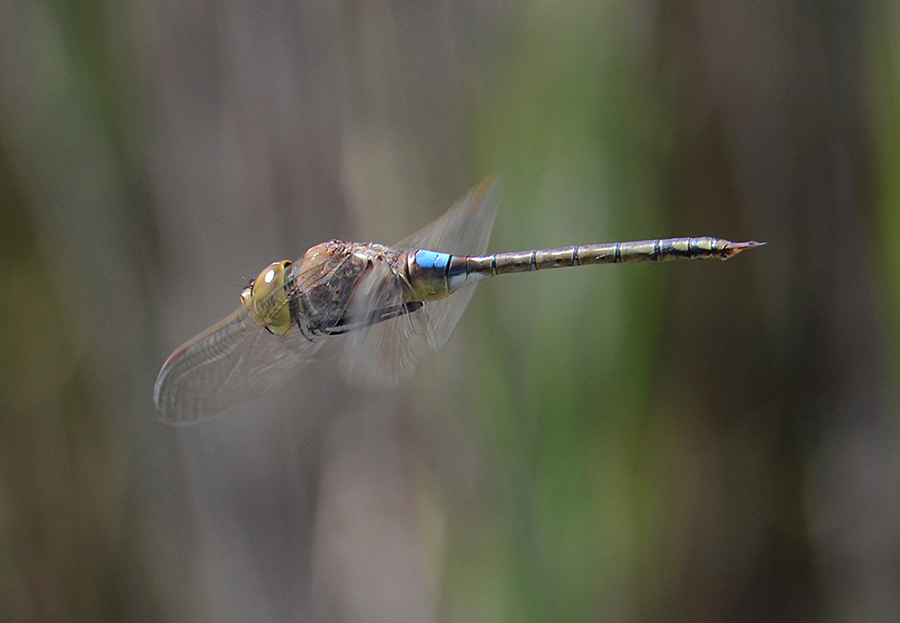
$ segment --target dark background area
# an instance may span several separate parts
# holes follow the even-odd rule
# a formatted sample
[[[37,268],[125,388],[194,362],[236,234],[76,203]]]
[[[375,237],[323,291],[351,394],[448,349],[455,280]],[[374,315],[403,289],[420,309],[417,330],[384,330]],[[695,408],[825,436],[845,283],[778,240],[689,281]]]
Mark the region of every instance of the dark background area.
[[[889,2],[246,2],[0,0],[0,607],[7,621],[890,621],[900,619],[900,458],[897,422],[900,307],[900,4]],[[768,245],[727,262],[595,267],[506,277],[483,283],[448,346],[396,391],[364,392],[347,386],[327,353],[282,388],[219,418],[187,428],[167,427],[155,418],[151,387],[164,358],[180,343],[232,311],[247,280],[272,260],[298,257],[311,245],[334,238],[392,243],[431,221],[485,175],[500,172],[505,190],[490,251],[687,235],[766,240]]]

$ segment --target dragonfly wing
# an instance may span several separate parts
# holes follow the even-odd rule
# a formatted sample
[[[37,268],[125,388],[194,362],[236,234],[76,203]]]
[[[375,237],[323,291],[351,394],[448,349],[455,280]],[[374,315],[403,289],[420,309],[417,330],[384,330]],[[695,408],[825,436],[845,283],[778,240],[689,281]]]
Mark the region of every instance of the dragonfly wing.
[[[491,175],[474,187],[439,218],[396,244],[394,248],[417,249],[426,249],[457,254],[481,254],[486,250],[501,195],[501,182],[499,176]]]
[[[312,343],[298,331],[287,335],[274,335],[251,320],[243,304],[235,312],[178,348],[163,365],[156,382],[154,394],[157,409],[162,419],[172,423],[187,423],[210,416],[247,401],[282,383],[302,365],[312,359],[322,342],[322,337]],[[317,282],[327,279],[329,274],[345,260],[345,256],[335,254],[307,268],[302,259],[291,264],[286,281],[293,283],[291,296],[314,287]],[[284,292],[276,289],[268,295],[279,299],[278,308],[270,310],[269,315],[273,318],[280,315],[278,309],[289,303]],[[255,302],[263,309],[269,307],[264,299]]]
[[[283,336],[274,335],[261,328],[250,319],[243,307],[178,348],[163,365],[156,382],[154,394],[157,409],[162,419],[173,424],[189,423],[215,414],[249,400],[282,383],[296,371],[297,366],[311,359],[321,342],[311,342],[298,334]]]
[[[412,375],[421,359],[427,354],[444,346],[474,293],[474,286],[470,286],[444,299],[427,303],[419,310],[374,324],[363,330],[348,333],[343,364],[350,380],[368,387],[396,385]],[[471,190],[441,217],[426,227],[397,243],[396,248],[405,250],[426,249],[462,255],[479,255],[485,252],[501,194],[501,186],[498,178],[491,176]],[[385,262],[374,264],[372,269],[362,280],[354,296],[350,317],[367,318],[381,310],[395,309],[414,300],[412,289],[400,270]]]
[[[441,217],[432,223],[398,243],[395,247],[403,249],[425,249],[458,255],[483,255],[486,251],[502,193],[501,179],[492,174],[473,188]],[[473,296],[475,289],[473,284],[442,300],[427,303],[422,311],[427,319],[430,349],[437,350],[445,345],[462,314]]]
[[[404,313],[393,318],[372,324],[364,329],[346,333],[347,342],[343,354],[341,363],[348,380],[363,387],[374,388],[396,385],[412,376],[423,353],[429,351],[429,334],[426,316],[420,310],[412,313]],[[379,262],[374,264],[355,292],[350,311],[350,318],[369,318],[380,310],[398,309],[411,300],[411,288],[404,278],[387,262]]]

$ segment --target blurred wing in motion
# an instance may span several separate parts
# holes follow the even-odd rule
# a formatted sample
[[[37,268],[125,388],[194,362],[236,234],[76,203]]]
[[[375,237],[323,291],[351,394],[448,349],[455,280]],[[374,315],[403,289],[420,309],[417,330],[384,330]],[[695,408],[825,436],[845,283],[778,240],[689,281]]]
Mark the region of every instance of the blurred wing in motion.
[[[346,377],[353,384],[371,389],[393,386],[412,376],[422,355],[430,350],[427,318],[424,314],[427,305],[414,312],[402,314],[390,319],[373,324],[361,330],[346,333],[341,363]],[[375,263],[357,289],[349,317],[367,318],[377,310],[398,309],[411,299],[412,292],[407,280],[388,263]]]
[[[418,364],[425,355],[444,346],[474,293],[474,286],[469,286],[444,299],[428,302],[417,311],[375,324],[362,331],[348,333],[342,363],[350,380],[366,387],[395,385],[412,376]],[[432,223],[393,246],[404,251],[425,249],[460,255],[480,255],[486,251],[501,195],[501,182],[496,176],[490,176],[471,190],[442,216]],[[379,309],[388,309],[411,301],[412,290],[400,271],[393,267],[377,264],[361,282],[351,310],[351,316],[366,318]]]

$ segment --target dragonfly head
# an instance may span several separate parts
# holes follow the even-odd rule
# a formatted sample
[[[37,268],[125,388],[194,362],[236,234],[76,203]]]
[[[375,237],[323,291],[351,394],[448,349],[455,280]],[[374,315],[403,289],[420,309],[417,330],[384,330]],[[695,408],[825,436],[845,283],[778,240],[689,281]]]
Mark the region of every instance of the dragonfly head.
[[[242,302],[249,317],[258,325],[277,335],[286,335],[292,331],[290,308],[285,283],[285,273],[287,268],[292,262],[285,260],[272,263],[262,270],[257,278],[250,283],[241,293]]]

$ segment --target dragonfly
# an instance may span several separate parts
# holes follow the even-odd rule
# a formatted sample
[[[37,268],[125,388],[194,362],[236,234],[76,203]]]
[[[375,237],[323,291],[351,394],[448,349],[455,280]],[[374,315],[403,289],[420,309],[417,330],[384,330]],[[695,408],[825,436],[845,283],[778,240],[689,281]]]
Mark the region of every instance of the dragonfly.
[[[501,194],[499,177],[490,176],[472,189],[440,218],[392,246],[334,240],[313,246],[298,261],[281,260],[268,265],[241,292],[237,310],[176,349],[163,364],[154,387],[154,401],[162,421],[175,424],[193,423],[248,401],[285,382],[313,358],[324,343],[340,340],[343,344],[341,365],[350,382],[370,388],[396,385],[409,378],[425,355],[443,348],[473,295],[477,281],[500,275],[583,265],[693,259],[727,259],[738,253],[765,244],[756,241],[736,242],[710,237],[689,237],[582,245],[507,253],[485,254]]]

